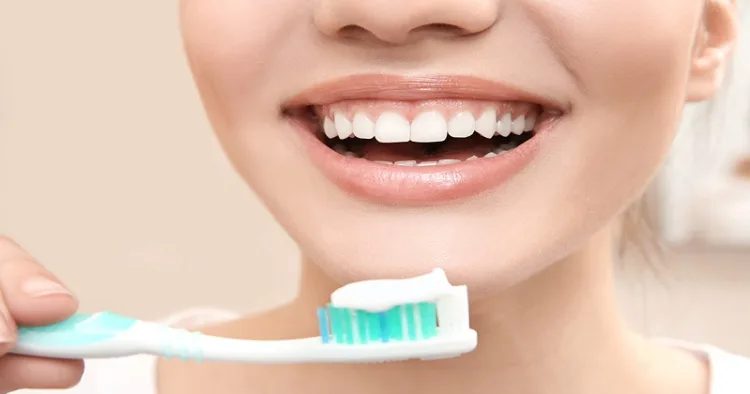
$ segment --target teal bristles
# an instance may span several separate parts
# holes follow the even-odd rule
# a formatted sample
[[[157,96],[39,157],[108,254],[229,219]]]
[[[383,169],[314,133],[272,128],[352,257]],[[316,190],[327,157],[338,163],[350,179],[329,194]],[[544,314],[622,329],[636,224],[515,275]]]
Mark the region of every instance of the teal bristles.
[[[380,343],[399,341],[415,341],[428,339],[437,335],[437,316],[435,303],[424,302],[416,304],[409,304],[395,307],[385,312],[375,313],[334,307],[330,305],[324,308],[319,308],[318,315],[321,340],[325,343],[347,344],[352,345],[357,344]]]

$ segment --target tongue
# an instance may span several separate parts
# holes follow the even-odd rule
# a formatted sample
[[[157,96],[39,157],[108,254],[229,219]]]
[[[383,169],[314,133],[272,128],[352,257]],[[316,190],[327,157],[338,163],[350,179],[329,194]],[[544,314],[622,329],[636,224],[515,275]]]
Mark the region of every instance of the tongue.
[[[479,135],[479,139],[473,136],[468,138],[452,138],[442,143],[438,146],[426,144],[410,142],[393,144],[380,143],[374,140],[370,140],[362,146],[360,154],[364,158],[371,161],[387,161],[392,162],[408,160],[427,161],[435,161],[449,159],[460,160],[464,160],[474,156],[481,157],[492,151],[493,145],[491,141]]]

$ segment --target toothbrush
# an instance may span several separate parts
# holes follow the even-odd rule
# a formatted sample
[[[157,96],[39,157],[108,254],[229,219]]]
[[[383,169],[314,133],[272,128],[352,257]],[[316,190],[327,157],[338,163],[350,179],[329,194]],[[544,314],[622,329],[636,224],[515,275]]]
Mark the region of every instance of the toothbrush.
[[[240,362],[269,364],[314,363],[382,362],[415,359],[427,360],[457,357],[474,350],[477,344],[477,333],[469,327],[468,297],[466,286],[451,286],[442,269],[436,269],[428,274],[408,279],[367,281],[351,283],[336,290],[331,296],[331,303],[317,310],[320,336],[301,339],[268,341],[221,338],[134,319],[107,312],[92,314],[78,314],[62,322],[47,326],[35,327],[18,327],[18,342],[11,353],[30,356],[70,359],[111,358],[147,354],[168,358],[177,357],[187,361]]]

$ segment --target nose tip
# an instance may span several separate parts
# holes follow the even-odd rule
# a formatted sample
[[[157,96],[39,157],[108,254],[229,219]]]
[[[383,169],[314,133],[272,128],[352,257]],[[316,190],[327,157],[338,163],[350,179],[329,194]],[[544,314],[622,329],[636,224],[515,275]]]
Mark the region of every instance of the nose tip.
[[[391,44],[403,44],[420,37],[430,36],[437,37],[474,35],[489,29],[498,19],[499,9],[498,0],[321,0],[316,7],[314,17],[316,26],[325,35],[338,38],[342,37],[363,39],[368,38]]]

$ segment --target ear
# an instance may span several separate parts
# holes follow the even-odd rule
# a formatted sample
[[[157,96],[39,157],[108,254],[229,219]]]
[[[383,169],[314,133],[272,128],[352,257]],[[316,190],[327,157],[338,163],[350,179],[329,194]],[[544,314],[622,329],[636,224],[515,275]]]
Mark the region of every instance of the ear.
[[[737,13],[736,0],[707,0],[704,12],[703,24],[697,38],[691,62],[691,70],[687,88],[687,101],[702,101],[711,98],[720,87],[722,83],[729,56],[737,37]]]

